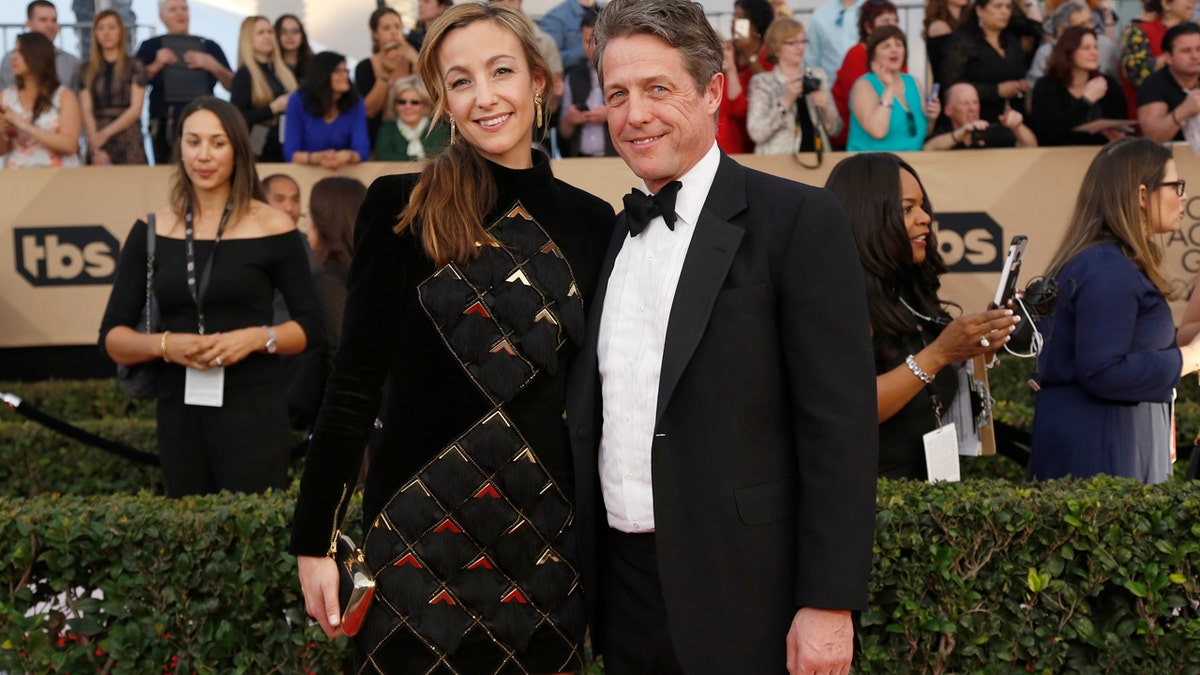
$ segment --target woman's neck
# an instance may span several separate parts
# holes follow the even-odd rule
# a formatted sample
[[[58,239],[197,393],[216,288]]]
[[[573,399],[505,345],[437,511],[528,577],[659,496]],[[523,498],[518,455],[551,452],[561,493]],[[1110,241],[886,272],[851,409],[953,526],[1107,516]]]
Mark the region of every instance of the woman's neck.
[[[799,77],[803,70],[803,62],[787,63],[781,61],[778,65],[778,69],[784,74],[795,77]]]
[[[285,63],[294,67],[298,62],[299,49],[290,51],[288,50],[283,50],[282,57]]]
[[[230,184],[226,183],[211,189],[196,189],[194,193],[194,217],[196,221],[206,218],[220,217],[230,197],[231,189]]]
[[[1077,67],[1073,67],[1071,84],[1072,88],[1082,88],[1091,78],[1091,73],[1084,69]]]
[[[986,40],[994,45],[1000,45],[1000,40],[1001,30],[993,29],[985,26],[981,26],[982,32]]]
[[[107,62],[115,62],[119,59],[120,51],[117,46],[102,48],[101,53],[103,59]]]
[[[271,58],[271,54],[269,52],[264,54],[260,53],[255,53],[255,59],[257,63],[261,66],[267,66],[270,62]]]

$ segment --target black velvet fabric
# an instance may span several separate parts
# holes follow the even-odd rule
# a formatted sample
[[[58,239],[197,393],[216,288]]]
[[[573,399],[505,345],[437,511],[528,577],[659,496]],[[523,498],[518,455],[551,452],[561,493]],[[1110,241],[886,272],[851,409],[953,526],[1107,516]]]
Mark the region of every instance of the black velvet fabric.
[[[497,654],[524,647],[535,653],[544,642],[562,643],[558,629],[546,634],[547,622],[516,615],[539,603],[501,602],[490,617],[463,619],[472,597],[494,596],[496,581],[475,573],[480,552],[511,561],[542,555],[558,515],[545,512],[567,506],[573,497],[568,439],[563,416],[566,373],[581,336],[582,316],[556,320],[561,330],[546,334],[547,321],[506,320],[552,300],[558,310],[570,314],[568,299],[586,310],[615,217],[609,204],[553,178],[545,156],[535,152],[533,169],[513,170],[489,163],[500,195],[484,226],[512,218],[514,204],[522,206],[535,226],[498,233],[506,247],[473,263],[436,269],[411,231],[397,235],[392,230],[418,175],[383,176],[374,182],[360,211],[341,344],[314,432],[293,525],[291,551],[305,555],[325,556],[353,485],[386,379],[387,405],[379,449],[372,457],[364,494],[364,524],[378,527],[367,539],[368,562],[386,572],[379,578],[389,617],[373,610],[359,643],[382,644],[368,661],[380,672],[421,672],[429,654],[399,648],[397,640],[437,647],[433,661],[466,672],[494,672]],[[498,407],[537,459],[535,472],[513,458],[522,446],[482,421]],[[505,551],[518,538],[498,536],[514,522],[509,504],[540,533],[521,551]],[[486,479],[502,497],[503,504],[484,499],[468,505],[462,497]],[[427,588],[436,596],[450,581],[451,603],[421,597],[413,588]],[[537,574],[511,573],[526,578],[522,593],[538,593]],[[574,557],[573,541],[551,541],[563,555]],[[529,277],[530,284],[509,282],[516,267]],[[492,636],[510,637],[509,648],[496,651]],[[537,263],[541,255],[554,255],[566,265]],[[442,519],[452,501],[462,508],[447,522]],[[430,532],[441,542],[411,539],[417,532]],[[498,339],[492,314],[498,317],[508,343]],[[556,296],[552,289],[567,291],[573,279],[575,294]],[[485,620],[490,634],[471,622]],[[466,544],[457,529],[469,529]],[[582,635],[582,625],[564,632]],[[381,515],[385,503],[402,493]],[[541,252],[551,244],[558,254]]]

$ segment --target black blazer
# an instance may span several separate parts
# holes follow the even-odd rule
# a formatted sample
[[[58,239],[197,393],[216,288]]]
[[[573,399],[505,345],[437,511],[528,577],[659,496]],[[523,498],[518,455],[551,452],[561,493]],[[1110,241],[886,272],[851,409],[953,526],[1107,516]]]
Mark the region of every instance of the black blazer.
[[[872,556],[878,443],[875,380],[864,285],[847,217],[832,193],[744,168],[724,155],[698,222],[677,286],[664,349],[652,461],[658,563],[674,649],[688,673],[783,673],[786,666],[786,635],[798,607],[865,608]],[[597,539],[606,524],[596,458],[602,429],[596,347],[607,281],[629,229],[622,215],[610,243],[588,324],[588,335],[569,382],[567,406],[575,461],[578,515],[583,544],[582,570],[587,598],[597,599]]]

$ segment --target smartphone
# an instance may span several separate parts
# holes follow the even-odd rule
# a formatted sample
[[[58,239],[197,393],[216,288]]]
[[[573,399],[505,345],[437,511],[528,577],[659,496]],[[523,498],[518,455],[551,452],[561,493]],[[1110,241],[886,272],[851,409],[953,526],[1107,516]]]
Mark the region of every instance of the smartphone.
[[[383,52],[390,52],[395,50],[400,47],[400,43],[389,43],[383,47]]]
[[[932,85],[928,101],[932,102],[938,98],[940,91],[940,83],[935,82]]]
[[[1014,295],[1021,264],[1028,239],[1026,235],[1015,235],[1012,239],[1010,244],[992,304],[992,308],[1004,308]]]
[[[733,39],[736,40],[743,39],[741,40],[749,39],[750,35],[750,23],[749,19],[743,18],[734,19],[733,28]]]

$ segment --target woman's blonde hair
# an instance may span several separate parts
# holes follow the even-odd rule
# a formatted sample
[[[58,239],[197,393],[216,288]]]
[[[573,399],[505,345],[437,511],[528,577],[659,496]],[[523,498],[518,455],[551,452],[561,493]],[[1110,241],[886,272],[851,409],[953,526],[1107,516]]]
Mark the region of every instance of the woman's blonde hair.
[[[492,210],[498,197],[495,182],[482,155],[467,142],[461,140],[453,143],[425,166],[395,229],[398,234],[411,227],[420,238],[427,255],[439,266],[451,261],[469,262],[478,257],[480,246],[496,244],[496,240],[485,229],[483,217]],[[439,66],[439,53],[449,33],[479,21],[489,21],[512,32],[520,42],[532,79],[542,78],[544,88],[550,80],[549,70],[538,46],[532,23],[524,14],[499,4],[464,3],[450,8],[430,26],[421,50],[418,68],[432,101],[431,119],[438,120],[446,115],[446,85]],[[539,105],[546,106],[545,98]]]
[[[254,107],[268,106],[276,97],[256,56],[254,48],[254,39],[255,25],[261,21],[272,27],[272,53],[269,60],[275,75],[287,92],[297,91],[298,83],[293,73],[284,60],[271,23],[265,16],[249,16],[241,23],[238,51],[239,68],[246,67],[251,79],[251,102]]]
[[[132,63],[126,49],[127,34],[125,25],[121,16],[115,10],[107,9],[96,14],[92,26],[93,35],[91,40],[90,55],[84,76],[83,89],[90,89],[105,62],[102,49],[95,37],[95,32],[101,21],[108,18],[112,18],[116,21],[121,38],[121,47],[118,51],[117,59],[114,65],[113,78],[117,80],[123,79],[128,73]]]
[[[764,45],[767,51],[767,57],[773,64],[778,62],[778,55],[784,43],[797,35],[805,35],[804,25],[796,19],[787,17],[782,17],[774,20],[768,28],[764,37]]]
[[[1076,255],[1093,244],[1104,242],[1114,242],[1165,296],[1171,297],[1176,294],[1176,288],[1159,267],[1163,254],[1160,244],[1151,239],[1139,200],[1140,189],[1144,186],[1147,192],[1147,209],[1152,204],[1154,195],[1162,185],[1166,164],[1173,156],[1169,148],[1145,138],[1128,137],[1110,143],[1093,159],[1084,177],[1069,226],[1047,272],[1047,276],[1054,276]]]
[[[385,110],[394,112],[395,100],[402,93],[409,90],[416,91],[426,108],[431,105],[431,101],[428,91],[418,76],[414,75],[410,75],[395,80],[389,88],[386,103]]]

